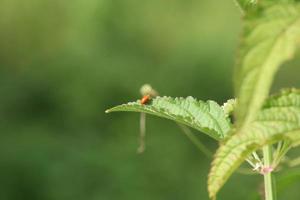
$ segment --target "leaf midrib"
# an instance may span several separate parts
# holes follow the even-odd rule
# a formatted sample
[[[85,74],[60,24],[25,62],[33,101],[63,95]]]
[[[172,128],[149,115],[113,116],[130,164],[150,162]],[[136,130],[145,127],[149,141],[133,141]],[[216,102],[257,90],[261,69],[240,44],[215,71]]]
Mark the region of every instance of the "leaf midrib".
[[[263,66],[265,66],[268,61],[270,60],[270,57],[273,53],[275,45],[276,47],[278,43],[278,42],[284,34],[288,31],[296,24],[300,22],[300,18],[298,14],[296,18],[290,21],[292,22],[288,24],[286,29],[285,27],[274,39],[274,42],[271,49],[268,53],[267,60],[266,58],[262,65]],[[257,67],[255,68],[251,68],[247,74],[256,69],[257,70],[258,68],[258,80],[255,82],[261,82],[264,77],[265,77],[263,73],[262,73],[265,69],[265,67]],[[257,92],[261,86],[260,84],[255,84],[254,87],[253,91],[249,98],[250,100],[250,106],[248,107],[253,107],[253,103],[254,103],[253,99],[254,99]],[[245,116],[243,120],[247,122],[247,116]]]
[[[215,123],[217,125],[218,131],[216,131],[213,129],[207,126],[199,126],[199,124],[201,124],[187,108],[184,108],[174,102],[167,102],[181,108],[182,109],[188,114],[189,114],[192,119],[196,119],[198,123],[197,124],[197,128],[198,126],[200,130],[201,129],[206,128],[212,131],[213,131],[214,138],[219,140],[223,138],[224,136],[225,134],[219,123],[219,121],[209,112],[211,109],[209,102],[204,102],[207,106],[209,110],[206,112],[201,111],[201,108],[200,110],[198,105],[196,105],[196,106],[198,110],[197,112],[198,112],[208,115]],[[220,136],[218,133],[219,130],[222,134]],[[198,102],[196,101],[194,102],[189,102],[192,103]],[[171,117],[174,119],[176,119],[173,116]],[[218,138],[221,136],[222,138]],[[168,116],[170,116],[169,113]]]

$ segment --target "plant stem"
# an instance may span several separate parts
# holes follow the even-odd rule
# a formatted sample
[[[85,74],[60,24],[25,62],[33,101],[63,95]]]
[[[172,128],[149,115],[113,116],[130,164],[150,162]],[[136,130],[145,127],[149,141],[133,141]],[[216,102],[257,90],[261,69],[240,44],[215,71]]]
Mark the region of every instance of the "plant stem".
[[[264,182],[265,196],[265,200],[276,200],[275,192],[273,187],[272,172],[270,171],[271,172],[264,173]],[[268,145],[263,148],[263,152],[264,166],[267,167],[271,167],[272,159],[272,146]]]
[[[181,129],[183,132],[197,148],[208,158],[212,158],[213,153],[195,136],[189,128],[181,124],[177,123],[177,124]]]
[[[139,146],[137,150],[137,154],[138,153],[140,154],[144,152],[146,147],[145,145],[146,129],[146,115],[145,113],[141,113],[140,116],[140,131]]]

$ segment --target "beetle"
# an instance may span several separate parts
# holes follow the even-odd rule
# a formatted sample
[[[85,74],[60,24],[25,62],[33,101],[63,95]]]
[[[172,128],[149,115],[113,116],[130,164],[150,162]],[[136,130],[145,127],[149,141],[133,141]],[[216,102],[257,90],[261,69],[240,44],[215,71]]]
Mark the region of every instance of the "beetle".
[[[145,97],[144,95],[140,101],[142,105],[146,104],[150,99],[150,95],[145,95]]]

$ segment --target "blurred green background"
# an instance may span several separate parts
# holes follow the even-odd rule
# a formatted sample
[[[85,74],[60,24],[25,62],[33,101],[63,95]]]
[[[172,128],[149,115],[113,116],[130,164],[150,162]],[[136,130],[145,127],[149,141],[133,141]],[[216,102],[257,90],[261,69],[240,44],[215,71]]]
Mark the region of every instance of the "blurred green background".
[[[184,200],[209,199],[206,189],[207,175],[211,161],[197,150],[172,122],[152,117],[147,117],[147,151],[142,155],[137,155],[139,127],[139,115],[135,113],[123,113],[103,114],[106,108],[140,98],[139,87],[145,83],[149,83],[163,95],[174,96],[193,96],[202,100],[213,99],[220,103],[233,96],[232,79],[234,60],[241,25],[239,12],[232,1],[202,0],[153,0],[149,1],[131,0],[26,0],[0,0],[0,185],[0,200]],[[220,199],[256,199],[262,177],[234,175],[220,194]],[[299,84],[296,65],[300,63],[299,58],[285,65],[276,81],[274,91],[280,87]],[[285,183],[286,188],[281,195],[282,199],[293,199],[297,193],[297,186],[289,187],[289,178]],[[216,142],[201,134],[197,134],[213,151],[217,146]]]

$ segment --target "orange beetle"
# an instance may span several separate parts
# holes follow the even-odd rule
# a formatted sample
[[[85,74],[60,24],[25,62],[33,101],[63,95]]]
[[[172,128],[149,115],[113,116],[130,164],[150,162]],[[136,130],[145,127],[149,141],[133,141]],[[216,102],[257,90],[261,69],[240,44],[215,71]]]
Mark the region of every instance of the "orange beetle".
[[[150,99],[150,95],[147,95],[143,96],[141,100],[140,100],[142,105],[146,104]]]

